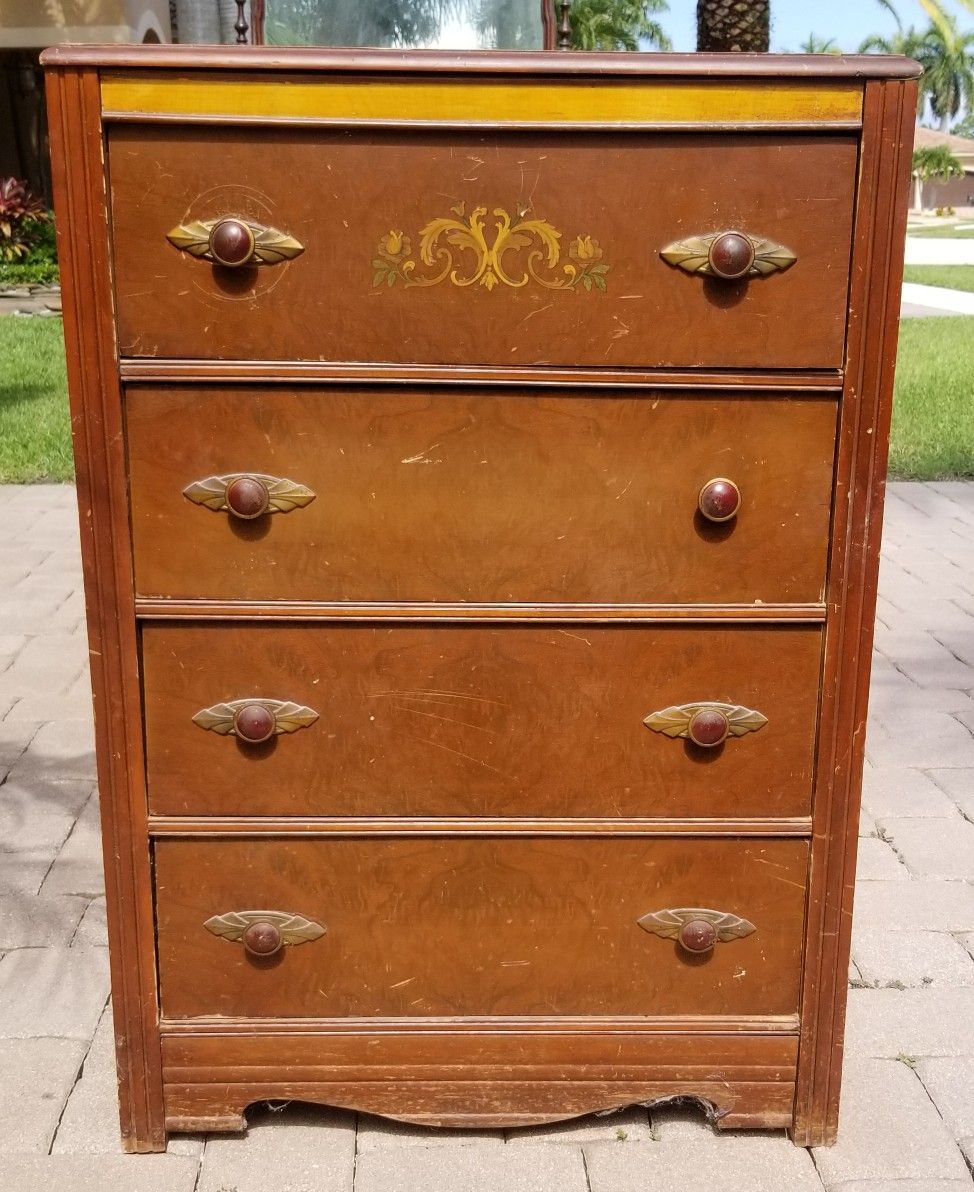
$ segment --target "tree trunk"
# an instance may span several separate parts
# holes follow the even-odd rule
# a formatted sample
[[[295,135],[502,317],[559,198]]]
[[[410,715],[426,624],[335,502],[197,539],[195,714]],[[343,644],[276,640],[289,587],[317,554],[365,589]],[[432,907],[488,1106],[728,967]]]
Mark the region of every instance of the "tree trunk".
[[[922,181],[919,175],[914,175],[914,208],[916,212],[922,213],[922,197],[923,193],[922,186]]]
[[[220,44],[219,12],[217,0],[177,0],[176,7],[179,42],[193,44]]]
[[[697,0],[697,50],[703,52],[768,52],[770,36],[770,0]]]
[[[945,112],[940,118],[940,131],[945,134],[948,134],[950,130],[950,123],[951,117],[949,112]]]

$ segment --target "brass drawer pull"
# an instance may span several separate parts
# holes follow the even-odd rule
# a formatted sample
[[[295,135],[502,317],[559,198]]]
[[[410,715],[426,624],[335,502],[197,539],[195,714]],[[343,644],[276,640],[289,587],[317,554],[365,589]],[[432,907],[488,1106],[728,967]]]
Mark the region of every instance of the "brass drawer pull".
[[[274,736],[293,732],[310,726],[319,718],[318,713],[308,707],[289,701],[251,698],[224,702],[202,709],[191,718],[202,729],[226,736],[235,736],[251,744],[263,743]]]
[[[295,238],[272,227],[267,227],[248,220],[232,217],[222,218],[177,225],[167,233],[167,240],[178,249],[193,256],[231,269],[263,265],[274,265],[294,258],[305,251],[304,246]]]
[[[647,716],[643,722],[651,730],[673,738],[688,739],[694,744],[704,748],[712,748],[721,744],[729,737],[738,737],[760,730],[769,720],[759,712],[739,705],[711,702],[697,702],[664,708]]]
[[[316,494],[309,488],[292,480],[259,473],[232,473],[212,476],[191,483],[183,491],[183,495],[192,502],[215,512],[229,512],[232,516],[245,520],[252,520],[265,514],[284,513],[307,506],[315,499]]]
[[[732,480],[722,477],[718,477],[709,481],[702,487],[698,496],[698,508],[700,513],[706,520],[717,524],[726,523],[737,516],[741,503],[741,494],[739,488]]]
[[[789,268],[797,259],[796,253],[772,240],[735,230],[727,230],[720,232],[693,236],[671,243],[661,250],[660,255],[664,261],[689,273],[716,277],[727,280],[735,280],[747,277],[761,277]]]
[[[711,951],[718,942],[724,943],[747,936],[756,931],[755,924],[732,913],[700,908],[677,908],[648,913],[637,921],[639,926],[648,932],[667,939],[676,939],[684,950],[693,954],[702,954]]]
[[[327,932],[325,927],[300,915],[286,912],[263,910],[230,912],[214,916],[204,922],[203,926],[213,934],[232,942],[241,942],[250,955],[262,958],[274,955],[284,946],[294,946],[319,939]]]

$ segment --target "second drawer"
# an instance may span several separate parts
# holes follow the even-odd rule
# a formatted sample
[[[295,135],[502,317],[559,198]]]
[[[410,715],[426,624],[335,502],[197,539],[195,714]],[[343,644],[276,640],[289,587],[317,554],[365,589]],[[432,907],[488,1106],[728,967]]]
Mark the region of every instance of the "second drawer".
[[[237,816],[800,817],[810,811],[821,641],[818,627],[612,626],[383,626],[320,623],[258,626],[238,623],[149,625],[142,636],[150,810],[156,813]]]
[[[638,396],[398,390],[164,389],[133,387],[126,399],[137,592],[144,596],[233,600],[701,603],[818,602],[823,597],[831,504],[836,405],[832,398],[786,398],[742,392],[733,396],[644,393]],[[699,513],[700,492],[715,479],[730,480],[740,489],[739,510],[728,486],[708,508],[715,522]]]

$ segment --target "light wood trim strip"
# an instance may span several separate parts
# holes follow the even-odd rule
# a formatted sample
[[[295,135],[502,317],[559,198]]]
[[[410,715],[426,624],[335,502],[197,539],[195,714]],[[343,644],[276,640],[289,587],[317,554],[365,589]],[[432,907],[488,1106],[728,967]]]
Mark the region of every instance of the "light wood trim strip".
[[[619,622],[647,624],[671,622],[715,623],[722,622],[760,623],[775,622],[822,624],[826,618],[826,604],[671,605],[473,604],[415,603],[291,602],[229,602],[142,597],[136,601],[136,613],[142,620],[208,620],[342,621],[365,622],[387,620],[448,623],[475,622],[528,622],[543,621],[599,624]]]
[[[633,819],[503,819],[446,817],[437,819],[378,817],[371,818],[166,816],[149,816],[149,831],[155,837],[211,836],[216,837],[251,836],[266,838],[294,836],[332,837],[471,836],[503,836],[630,837],[683,835],[697,837],[808,837],[812,832],[811,818],[773,819],[671,819],[655,818]]]
[[[613,124],[631,127],[706,123],[710,125],[840,121],[856,127],[862,118],[862,86],[851,82],[830,84],[783,81],[771,87],[735,82],[706,83],[673,81],[584,83],[556,80],[511,82],[492,79],[431,79],[396,80],[306,79],[298,76],[284,82],[258,79],[119,72],[102,76],[103,117],[131,115],[141,119],[154,116],[218,117],[230,119],[329,120],[348,122],[540,126]]]

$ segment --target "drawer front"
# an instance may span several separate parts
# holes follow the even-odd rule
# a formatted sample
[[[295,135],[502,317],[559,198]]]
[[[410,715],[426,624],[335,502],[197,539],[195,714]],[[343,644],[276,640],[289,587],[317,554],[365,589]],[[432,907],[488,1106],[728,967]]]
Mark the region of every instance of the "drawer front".
[[[857,149],[856,135],[584,133],[502,133],[232,128],[123,125],[109,130],[109,159],[121,353],[126,356],[354,361],[447,364],[727,367],[838,367],[842,365]],[[758,246],[752,272],[737,281],[689,271],[709,259],[694,239],[739,230]],[[215,251],[224,261],[251,248],[237,236],[209,238],[214,224],[227,217],[255,226],[266,264],[230,268],[194,254]]]
[[[280,1017],[494,1015],[778,1015],[796,1013],[808,848],[802,840],[604,839],[371,839],[245,839],[158,842],[155,863],[162,1013],[168,1019],[202,1016]],[[691,954],[666,932],[671,912],[697,908],[713,913],[711,927],[722,936],[711,951]],[[263,950],[285,940],[277,953],[255,958],[240,934],[261,923],[246,939]]]
[[[320,623],[313,625],[148,625],[142,632],[149,794],[151,810],[161,814],[303,816],[795,817],[809,814],[822,632],[814,627],[646,627],[380,626]],[[696,704],[738,707],[728,739],[716,745],[694,744],[689,735]]]
[[[673,396],[607,397],[403,390],[166,389],[132,386],[126,398],[137,591],[145,596],[249,600],[698,603],[813,602],[822,599],[826,565],[837,405],[829,398]],[[245,473],[271,477],[282,486],[278,510],[247,521],[228,512],[223,498],[233,478]],[[731,479],[740,489],[740,510],[729,522],[707,522],[697,509],[701,488],[717,477]]]

